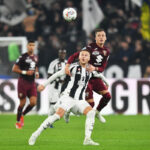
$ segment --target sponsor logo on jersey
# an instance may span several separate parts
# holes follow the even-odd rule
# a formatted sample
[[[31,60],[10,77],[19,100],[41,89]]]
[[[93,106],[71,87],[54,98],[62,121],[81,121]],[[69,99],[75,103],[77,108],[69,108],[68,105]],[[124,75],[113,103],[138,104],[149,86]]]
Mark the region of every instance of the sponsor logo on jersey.
[[[99,55],[100,54],[99,51],[93,51],[92,54],[95,55]]]
[[[31,60],[28,56],[26,60],[25,61],[25,62],[30,63],[32,62],[32,58]]]

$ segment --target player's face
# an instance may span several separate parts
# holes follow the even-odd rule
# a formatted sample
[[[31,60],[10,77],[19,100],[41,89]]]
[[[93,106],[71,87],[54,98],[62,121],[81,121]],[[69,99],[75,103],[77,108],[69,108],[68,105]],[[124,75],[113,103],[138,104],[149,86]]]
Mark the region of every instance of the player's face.
[[[95,36],[96,43],[99,45],[104,45],[104,44],[106,40],[106,33],[103,31],[99,31],[101,32],[97,32]]]
[[[79,60],[80,64],[84,65],[88,63],[90,59],[90,56],[89,52],[85,51],[81,51],[79,56]]]
[[[59,58],[60,60],[64,60],[66,56],[66,52],[62,51],[63,52],[59,52]]]
[[[35,48],[35,43],[28,43],[27,47],[28,49],[28,51],[29,53],[33,53]]]

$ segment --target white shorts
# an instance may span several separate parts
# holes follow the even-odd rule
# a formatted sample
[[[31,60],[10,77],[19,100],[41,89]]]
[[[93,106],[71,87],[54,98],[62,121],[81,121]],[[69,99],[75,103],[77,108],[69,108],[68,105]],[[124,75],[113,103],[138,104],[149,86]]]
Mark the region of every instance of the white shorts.
[[[67,95],[62,95],[57,103],[56,102],[55,109],[56,109],[60,107],[64,109],[64,110],[68,112],[69,111],[70,111],[77,115],[83,114],[84,111],[86,107],[90,106],[87,101],[83,100],[76,100],[71,97]]]

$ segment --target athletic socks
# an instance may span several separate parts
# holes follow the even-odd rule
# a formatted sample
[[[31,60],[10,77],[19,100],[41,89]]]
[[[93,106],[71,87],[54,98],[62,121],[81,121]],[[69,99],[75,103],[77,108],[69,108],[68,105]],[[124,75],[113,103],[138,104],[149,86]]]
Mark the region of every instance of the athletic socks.
[[[30,105],[30,103],[26,108],[23,113],[23,115],[25,115],[31,110],[33,109],[31,108],[35,107]]]
[[[19,122],[22,114],[22,111],[23,107],[19,106],[17,112],[17,122]]]
[[[95,121],[95,112],[96,111],[92,110],[88,112],[86,116],[85,129],[85,137],[87,138],[91,138],[91,133],[92,135],[93,128]]]

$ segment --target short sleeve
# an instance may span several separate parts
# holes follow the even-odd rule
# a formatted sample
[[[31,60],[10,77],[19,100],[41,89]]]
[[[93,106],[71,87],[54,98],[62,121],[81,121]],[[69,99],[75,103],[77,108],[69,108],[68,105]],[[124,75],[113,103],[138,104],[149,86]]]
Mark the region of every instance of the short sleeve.
[[[20,64],[22,61],[22,56],[18,56],[20,57],[17,59],[15,64],[19,66],[20,66]]]

